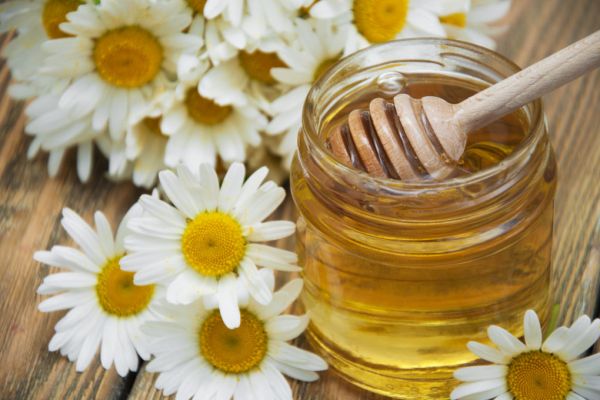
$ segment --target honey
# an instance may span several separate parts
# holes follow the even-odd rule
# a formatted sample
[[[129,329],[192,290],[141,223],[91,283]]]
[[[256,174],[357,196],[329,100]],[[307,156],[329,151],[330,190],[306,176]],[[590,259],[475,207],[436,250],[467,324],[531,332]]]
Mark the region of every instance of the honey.
[[[454,103],[518,70],[516,66],[492,52],[464,43],[432,39],[414,39],[375,46],[343,60],[318,81],[309,94],[305,107],[298,154],[292,166],[292,193],[300,214],[297,239],[299,256],[304,269],[305,289],[302,302],[312,318],[308,334],[313,345],[347,380],[374,392],[401,399],[447,399],[454,385],[452,371],[477,359],[465,346],[470,339],[486,343],[486,327],[497,323],[519,336],[524,310],[534,309],[545,319],[548,313],[555,168],[554,156],[548,140],[540,103],[534,103],[470,135],[466,150],[453,176],[441,182],[430,180],[409,183],[372,177],[335,161],[325,144],[328,135],[354,109],[364,108],[373,97],[390,98],[403,91],[417,97],[436,95]]]

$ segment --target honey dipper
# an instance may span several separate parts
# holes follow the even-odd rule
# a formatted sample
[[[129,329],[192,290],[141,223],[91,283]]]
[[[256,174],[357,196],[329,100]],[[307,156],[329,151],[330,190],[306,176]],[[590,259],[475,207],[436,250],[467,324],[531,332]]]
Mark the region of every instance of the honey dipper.
[[[451,104],[440,98],[431,96],[415,99],[406,94],[398,94],[393,99],[393,104],[381,98],[374,98],[369,105],[369,110],[354,110],[349,114],[347,122],[335,129],[328,139],[328,146],[339,161],[350,167],[359,168],[373,176],[409,180],[422,179],[426,173],[435,179],[443,179],[453,172],[465,149],[468,133],[485,126],[600,65],[600,30],[571,45],[457,104]]]

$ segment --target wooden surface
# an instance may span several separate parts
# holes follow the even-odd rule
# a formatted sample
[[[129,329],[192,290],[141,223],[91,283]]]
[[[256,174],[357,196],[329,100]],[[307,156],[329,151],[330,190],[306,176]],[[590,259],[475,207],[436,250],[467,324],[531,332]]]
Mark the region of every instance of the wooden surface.
[[[73,365],[56,353],[48,353],[47,346],[61,313],[41,314],[36,307],[42,298],[34,292],[48,270],[32,260],[33,251],[69,242],[59,223],[59,212],[65,206],[73,208],[89,221],[97,208],[105,211],[114,224],[140,193],[131,184],[114,184],[101,177],[106,161],[97,162],[91,183],[82,184],[77,181],[73,156],[68,159],[56,180],[47,177],[45,156],[27,162],[26,151],[29,141],[23,134],[23,104],[11,101],[4,93],[10,78],[3,60],[0,66],[0,272],[0,399],[159,399],[161,394],[153,388],[154,376],[143,371],[123,379],[112,370],[104,371],[96,359],[84,373],[76,373]],[[545,105],[553,143],[558,157],[559,183],[557,195],[554,246],[554,275],[556,300],[561,303],[561,321],[569,321],[582,312],[593,313],[596,309],[600,254],[600,70],[546,96]],[[512,26],[501,42],[499,51],[522,65],[527,65],[600,28],[600,0],[574,0],[567,2],[559,0],[516,0],[510,18]],[[383,398],[354,388],[330,371],[321,375],[321,381],[311,384],[292,383],[296,399],[326,400],[349,399],[371,400]],[[288,202],[278,214],[293,219],[293,206]]]

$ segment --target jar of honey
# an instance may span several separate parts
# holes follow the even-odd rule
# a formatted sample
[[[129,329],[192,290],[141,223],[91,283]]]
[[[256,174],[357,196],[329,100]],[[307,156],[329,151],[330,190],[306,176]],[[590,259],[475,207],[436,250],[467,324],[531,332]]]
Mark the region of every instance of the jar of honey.
[[[299,212],[297,243],[306,283],[302,301],[312,320],[307,334],[312,344],[344,378],[368,390],[401,399],[447,399],[454,385],[452,371],[477,359],[465,346],[470,339],[486,343],[486,327],[497,323],[517,335],[522,334],[523,312],[534,308],[544,321],[548,316],[554,194],[556,169],[554,154],[548,139],[541,102],[535,102],[469,135],[466,150],[453,176],[441,181],[430,179],[411,182],[373,177],[336,160],[326,145],[327,137],[356,109],[368,109],[368,102],[375,97],[391,98],[402,91],[416,98],[433,94],[454,104],[519,70],[515,64],[492,51],[474,45],[443,39],[410,39],[373,46],[338,62],[315,84],[307,97],[303,113],[303,126],[299,136],[299,150],[292,167],[291,190]]]

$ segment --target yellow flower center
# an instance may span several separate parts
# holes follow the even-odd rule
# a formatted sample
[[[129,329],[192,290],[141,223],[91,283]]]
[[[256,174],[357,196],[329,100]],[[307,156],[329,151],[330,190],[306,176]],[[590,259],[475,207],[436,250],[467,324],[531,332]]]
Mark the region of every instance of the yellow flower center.
[[[467,21],[467,17],[465,13],[455,13],[453,14],[452,14],[440,17],[440,22],[443,23],[456,26],[462,28],[466,27]]]
[[[204,97],[199,94],[196,87],[191,87],[186,94],[185,103],[188,114],[193,120],[201,124],[212,125],[217,125],[226,119],[233,110],[231,106],[220,106],[212,100]]]
[[[388,41],[394,39],[397,35],[404,28],[408,14],[409,0],[354,0],[353,7],[354,22],[359,32],[368,40],[375,43]]]
[[[231,330],[225,326],[217,309],[205,319],[199,331],[199,342],[201,354],[205,360],[215,368],[226,373],[238,374],[247,372],[258,366],[266,356],[268,345],[268,337],[263,324],[255,315],[245,310],[241,310],[241,323],[239,328]]]
[[[97,70],[102,79],[112,85],[123,88],[135,88],[143,86],[153,80],[159,72],[163,61],[163,48],[155,36],[143,28],[136,26],[128,26],[108,31],[97,40],[94,48],[93,57]]]
[[[313,77],[313,81],[315,81],[321,77],[328,69],[340,59],[340,57],[335,57],[333,58],[327,59],[323,61],[319,64],[315,70]]]
[[[202,275],[217,277],[233,271],[238,267],[245,255],[246,249],[246,240],[243,235],[241,225],[233,218],[227,214],[216,211],[201,213],[188,223],[181,240],[183,254],[187,264]]]
[[[62,31],[59,27],[60,24],[67,21],[66,15],[70,12],[75,11],[83,3],[79,0],[47,0],[43,6],[42,15],[42,23],[46,33],[50,39],[62,38],[72,36]]]
[[[271,69],[278,67],[286,67],[287,65],[280,59],[276,53],[266,53],[257,50],[252,53],[249,53],[244,51],[240,52],[239,56],[240,64],[250,78],[268,84],[272,84],[276,82],[274,78],[271,75]]]
[[[146,127],[149,132],[157,136],[163,137],[164,135],[161,130],[160,128],[161,118],[159,117],[155,118],[147,117],[142,120],[142,124]]]
[[[188,5],[196,12],[200,14],[202,14],[204,10],[207,0],[187,0]]]
[[[105,312],[109,314],[121,317],[127,317],[138,314],[146,309],[154,294],[155,285],[138,286],[133,283],[133,279],[134,273],[125,271],[120,268],[119,264],[120,256],[107,262],[102,269],[98,277],[98,281],[96,287],[96,292],[100,305]]]
[[[571,374],[566,363],[554,355],[539,351],[530,351],[516,356],[510,363],[508,367],[507,378],[507,384],[510,392],[516,400],[564,400],[572,388]]]

